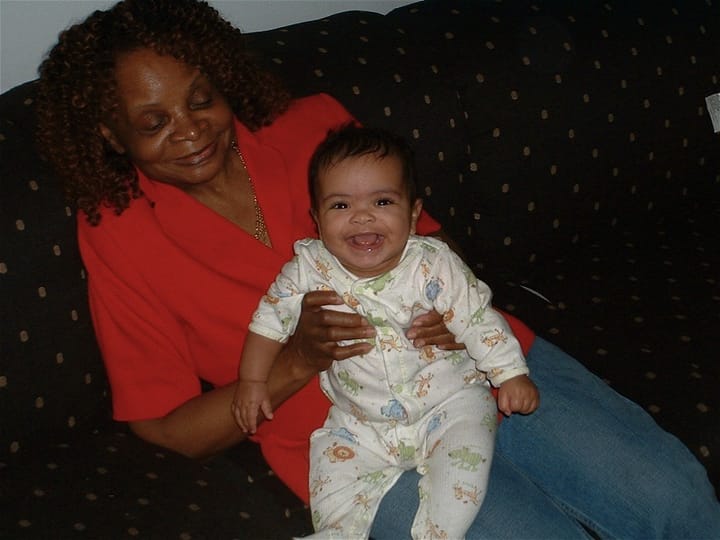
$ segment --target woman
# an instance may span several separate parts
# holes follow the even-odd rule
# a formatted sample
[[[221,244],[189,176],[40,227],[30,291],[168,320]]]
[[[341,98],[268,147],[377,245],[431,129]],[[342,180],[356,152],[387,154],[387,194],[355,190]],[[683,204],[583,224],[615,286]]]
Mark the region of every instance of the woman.
[[[237,31],[206,5],[192,0],[127,0],[67,30],[42,66],[38,105],[41,146],[66,183],[68,194],[79,207],[78,235],[88,275],[93,321],[111,382],[115,419],[126,421],[139,437],[189,456],[204,457],[220,452],[245,438],[230,412],[237,366],[250,315],[280,267],[290,257],[293,240],[314,234],[306,188],[307,161],[327,129],[349,120],[349,114],[328,95],[292,100],[271,77],[252,66]],[[581,522],[602,536],[700,538],[720,536],[720,510],[703,469],[677,440],[659,429],[642,410],[618,396],[571,359],[514,320],[509,321],[526,349],[528,364],[543,397],[543,406],[530,417],[514,416],[501,424],[488,498],[467,537],[587,537]],[[261,425],[256,436],[270,465],[299,496],[307,498],[307,441],[311,430],[321,424],[329,406],[318,388],[316,374],[334,362],[366,352],[368,344],[339,347],[336,341],[372,337],[373,328],[357,316],[320,309],[341,300],[331,293],[307,294],[297,330],[275,362],[268,383],[276,418]],[[407,472],[384,500],[372,533],[377,539],[406,537],[417,502],[417,478]],[[416,342],[455,346],[435,314],[417,322],[410,335]],[[442,234],[436,222],[423,214],[417,232]],[[212,382],[214,390],[201,394],[200,380]]]

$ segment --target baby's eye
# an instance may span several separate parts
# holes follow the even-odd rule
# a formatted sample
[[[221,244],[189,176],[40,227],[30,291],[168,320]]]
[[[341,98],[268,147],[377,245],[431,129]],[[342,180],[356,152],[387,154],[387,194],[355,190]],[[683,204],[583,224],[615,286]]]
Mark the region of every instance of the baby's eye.
[[[379,199],[376,204],[379,206],[386,206],[394,204],[394,201],[388,198],[382,198],[384,199]]]
[[[347,208],[347,204],[343,202],[336,202],[331,205],[331,209],[345,209]]]

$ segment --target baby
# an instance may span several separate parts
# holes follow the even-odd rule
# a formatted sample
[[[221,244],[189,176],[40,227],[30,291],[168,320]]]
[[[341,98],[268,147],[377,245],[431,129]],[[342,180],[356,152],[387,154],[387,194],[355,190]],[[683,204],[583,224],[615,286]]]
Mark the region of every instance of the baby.
[[[416,468],[422,477],[419,483],[420,503],[411,531],[413,538],[462,538],[475,517],[485,496],[494,447],[498,408],[505,414],[533,412],[539,404],[539,393],[531,380],[519,345],[503,318],[490,307],[491,292],[443,241],[413,234],[423,202],[416,198],[412,152],[405,141],[382,130],[349,125],[330,133],[313,155],[310,165],[311,211],[321,238],[296,241],[294,258],[286,264],[254,314],[240,364],[235,415],[242,430],[255,432],[258,412],[273,417],[265,383],[274,358],[297,324],[304,292],[333,289],[346,301],[342,308],[362,314],[375,328],[374,349],[368,354],[336,362],[320,376],[321,386],[333,404],[323,427],[311,436],[310,475],[310,501],[316,537],[366,538],[381,499],[405,469]],[[415,317],[432,310],[442,314],[446,326],[467,349],[460,351],[444,351],[432,346],[416,349],[405,335]],[[497,404],[489,386],[499,388]]]

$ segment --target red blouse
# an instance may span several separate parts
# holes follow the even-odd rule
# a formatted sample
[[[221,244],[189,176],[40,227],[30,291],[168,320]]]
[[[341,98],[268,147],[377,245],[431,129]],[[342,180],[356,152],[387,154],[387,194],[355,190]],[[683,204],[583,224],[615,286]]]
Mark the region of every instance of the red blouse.
[[[110,209],[103,209],[101,225],[92,228],[82,216],[77,220],[80,248],[88,273],[90,304],[95,329],[110,380],[115,419],[124,421],[160,418],[201,392],[200,379],[219,387],[234,382],[249,320],[258,302],[292,252],[293,240],[316,235],[307,192],[307,168],[310,155],[329,129],[351,120],[351,115],[329,95],[318,95],[297,100],[290,109],[270,126],[253,133],[236,121],[236,135],[263,211],[272,244],[271,249],[179,189],[140,176],[140,187],[146,196],[134,201],[119,217]],[[315,379],[276,410],[274,420],[262,424],[256,437],[270,466],[293,491],[307,502],[308,450],[310,432],[323,423],[329,404]],[[510,324],[526,350],[533,340],[532,331],[512,318]],[[420,235],[434,232],[440,226],[425,213],[417,224]]]

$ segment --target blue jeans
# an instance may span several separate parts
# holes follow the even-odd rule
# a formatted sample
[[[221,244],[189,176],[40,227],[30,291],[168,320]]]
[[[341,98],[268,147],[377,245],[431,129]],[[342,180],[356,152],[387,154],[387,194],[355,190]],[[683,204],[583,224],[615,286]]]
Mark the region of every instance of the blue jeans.
[[[541,405],[537,412],[527,416],[514,415],[501,422],[486,500],[467,535],[468,540],[506,538],[515,540],[528,539],[590,538],[580,522],[603,538],[649,539],[664,538],[690,540],[720,539],[720,505],[703,467],[680,441],[660,428],[643,409],[616,393],[572,358],[546,341],[537,338],[530,351],[527,360],[532,378],[540,389]],[[411,471],[404,474],[384,499],[376,517],[371,536],[377,540],[396,540],[408,537],[418,500],[417,487],[418,473]]]

